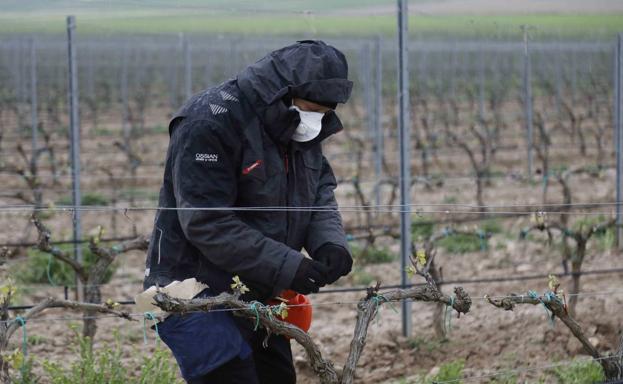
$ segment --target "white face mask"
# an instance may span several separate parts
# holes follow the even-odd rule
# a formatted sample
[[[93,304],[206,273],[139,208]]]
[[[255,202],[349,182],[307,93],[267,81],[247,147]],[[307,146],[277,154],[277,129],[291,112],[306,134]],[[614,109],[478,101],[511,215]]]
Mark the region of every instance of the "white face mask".
[[[305,111],[301,110],[296,106],[294,105],[289,108],[296,110],[300,116],[300,122],[295,131],[291,139],[298,142],[307,142],[312,140],[318,136],[320,132],[322,127],[321,121],[325,113]]]

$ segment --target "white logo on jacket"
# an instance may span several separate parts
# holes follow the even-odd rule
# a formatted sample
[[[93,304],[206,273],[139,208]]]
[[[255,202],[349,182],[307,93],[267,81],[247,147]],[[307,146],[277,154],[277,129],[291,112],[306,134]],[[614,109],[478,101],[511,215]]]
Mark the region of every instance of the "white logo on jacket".
[[[196,153],[195,155],[195,159],[196,161],[209,162],[218,162],[218,154],[197,153]]]

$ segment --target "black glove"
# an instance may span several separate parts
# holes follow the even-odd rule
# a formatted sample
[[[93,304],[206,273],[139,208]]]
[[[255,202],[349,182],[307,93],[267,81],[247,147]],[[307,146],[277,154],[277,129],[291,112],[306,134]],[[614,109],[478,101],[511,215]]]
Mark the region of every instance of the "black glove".
[[[319,288],[327,284],[327,278],[328,268],[324,265],[316,261],[307,258],[303,258],[296,272],[290,287],[293,290],[301,294],[315,293],[319,291]]]
[[[329,271],[327,278],[327,284],[331,284],[338,280],[342,276],[348,275],[352,268],[352,258],[347,250],[343,247],[335,244],[327,243],[317,249],[314,255],[314,259],[328,267]]]

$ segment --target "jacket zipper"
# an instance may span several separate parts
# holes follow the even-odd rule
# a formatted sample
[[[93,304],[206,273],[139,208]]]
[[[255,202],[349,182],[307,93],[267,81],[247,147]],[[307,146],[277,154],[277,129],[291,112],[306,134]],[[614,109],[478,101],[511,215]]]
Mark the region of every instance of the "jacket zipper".
[[[163,230],[157,227],[155,228],[160,232],[160,236],[159,236],[157,245],[158,247],[158,254],[157,265],[160,265],[161,261],[161,242],[163,235]]]

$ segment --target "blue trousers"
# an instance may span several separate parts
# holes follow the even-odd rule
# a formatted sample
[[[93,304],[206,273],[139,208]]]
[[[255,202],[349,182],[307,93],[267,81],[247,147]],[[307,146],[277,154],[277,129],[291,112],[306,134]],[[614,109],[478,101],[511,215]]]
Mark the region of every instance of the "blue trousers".
[[[204,383],[296,383],[296,378],[289,341],[285,337],[273,335],[268,338],[266,347],[262,346],[267,334],[264,330],[253,331],[253,322],[243,318],[236,317],[229,311],[214,311],[172,315],[158,325],[159,336],[171,350],[180,368],[182,375],[187,382],[195,384]],[[198,296],[211,295],[207,290]]]
[[[290,341],[281,336],[270,336],[266,347],[261,345],[266,335],[265,331],[257,331],[250,340],[253,351],[251,355],[245,359],[237,357],[208,373],[194,379],[188,380],[189,384],[218,384],[222,383],[241,384],[296,384],[296,375],[292,360]]]

